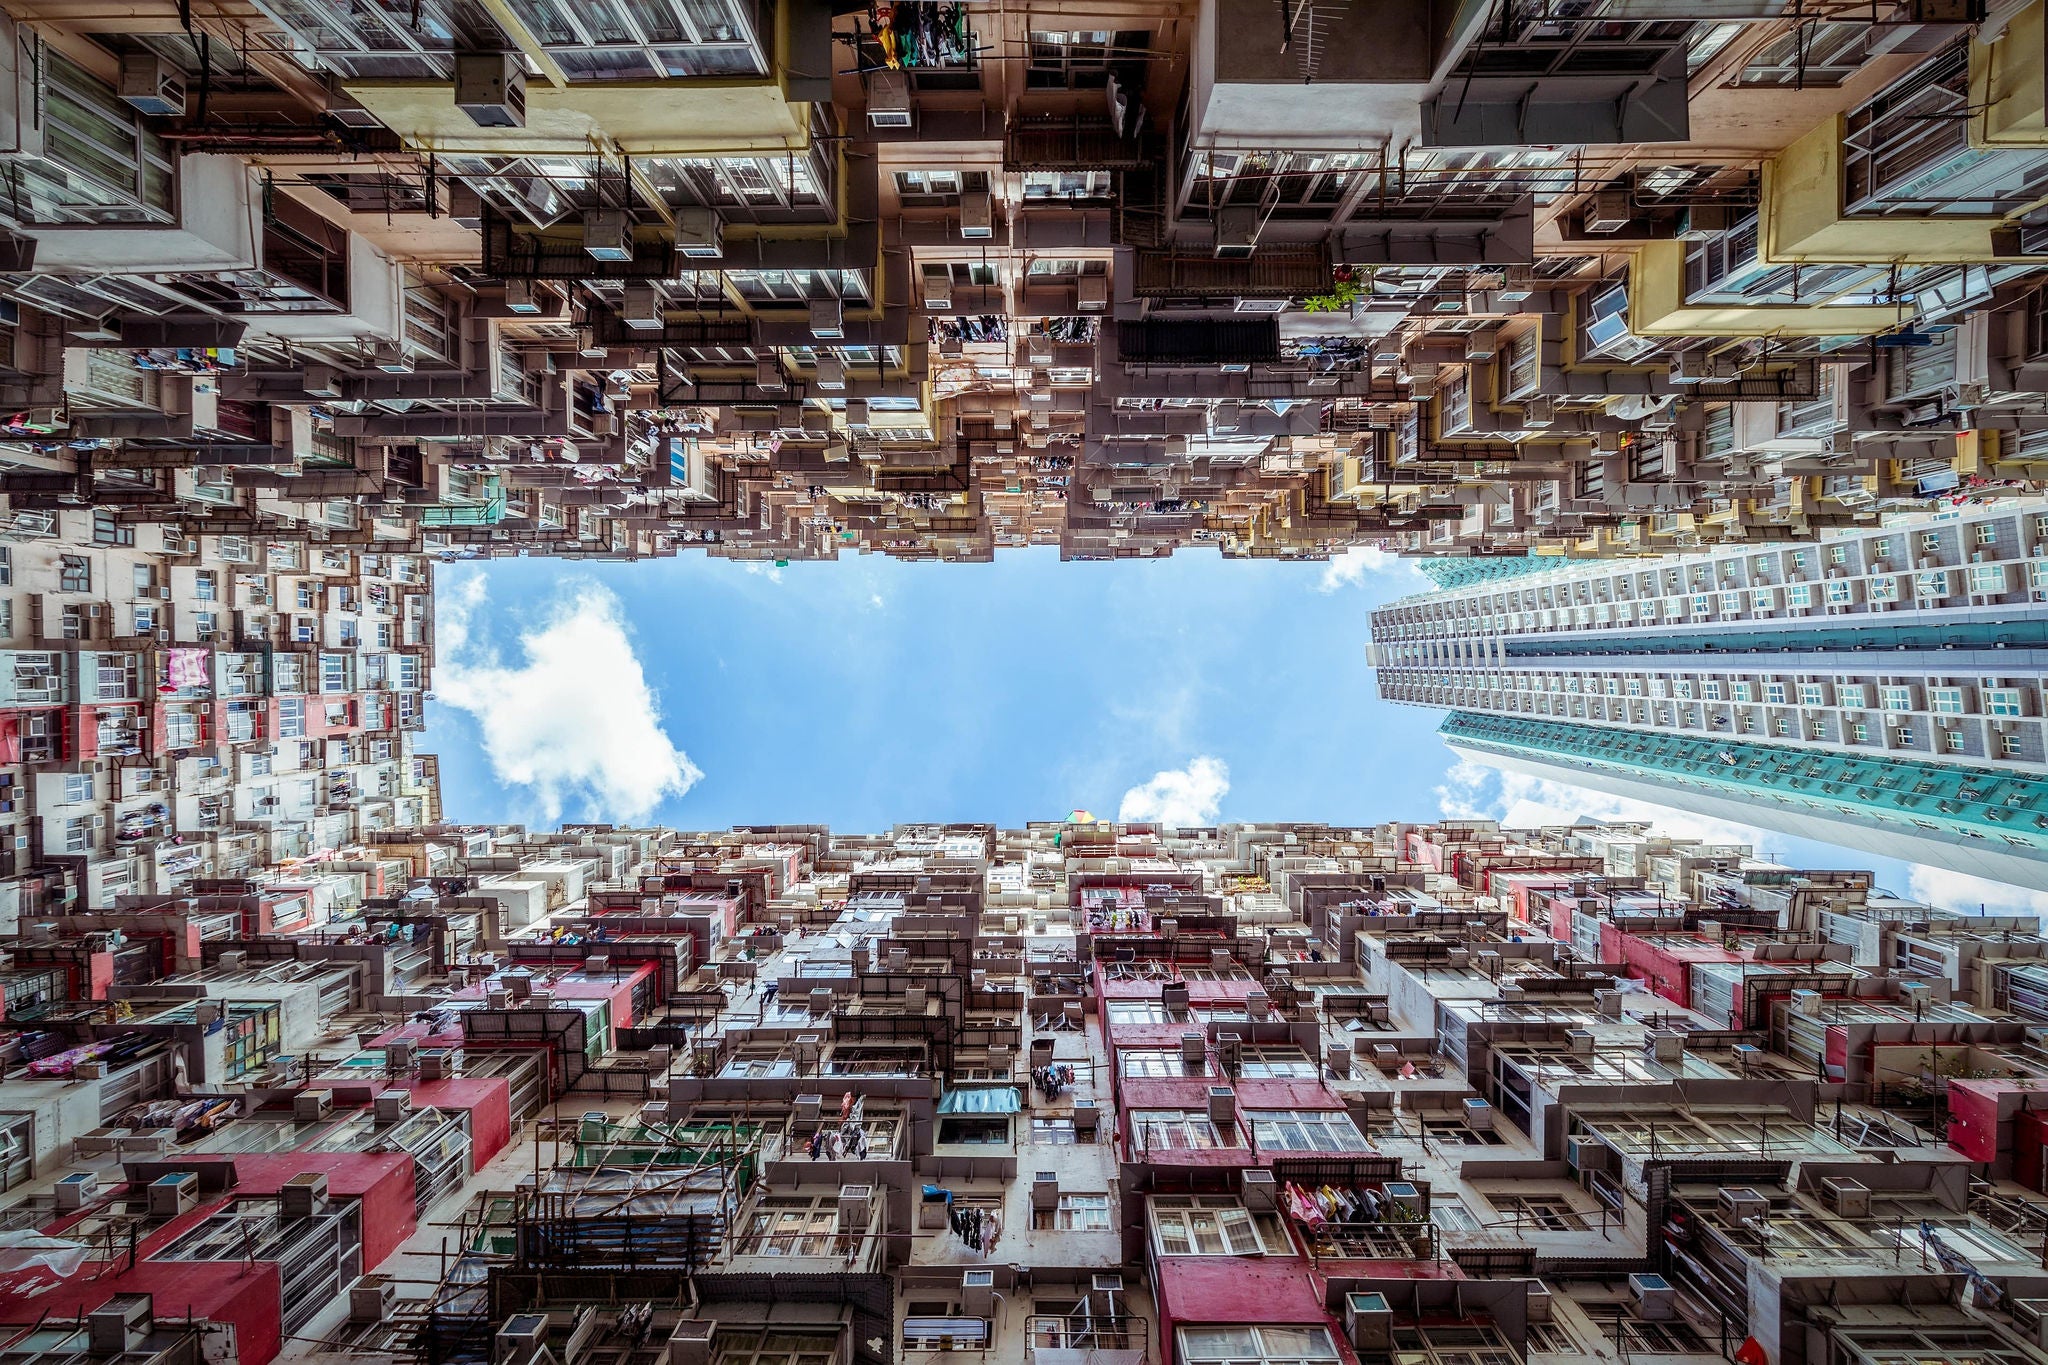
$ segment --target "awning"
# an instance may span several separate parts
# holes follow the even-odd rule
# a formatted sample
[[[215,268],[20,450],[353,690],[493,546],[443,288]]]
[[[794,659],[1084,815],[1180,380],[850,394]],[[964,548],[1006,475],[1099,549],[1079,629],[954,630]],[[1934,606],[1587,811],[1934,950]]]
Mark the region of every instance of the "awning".
[[[941,1098],[937,1112],[942,1115],[955,1114],[1011,1114],[1021,1111],[1021,1097],[1016,1087],[1000,1086],[949,1091]]]

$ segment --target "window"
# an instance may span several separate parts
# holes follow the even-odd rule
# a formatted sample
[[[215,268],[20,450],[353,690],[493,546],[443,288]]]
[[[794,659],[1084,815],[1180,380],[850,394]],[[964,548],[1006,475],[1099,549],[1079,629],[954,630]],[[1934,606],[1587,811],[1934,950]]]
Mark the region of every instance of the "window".
[[[1485,1194],[1487,1199],[1502,1219],[1519,1229],[1550,1232],[1585,1230],[1588,1226],[1586,1219],[1565,1197],[1558,1195],[1531,1195],[1501,1192]]]
[[[831,1254],[838,1232],[838,1203],[837,1194],[810,1198],[795,1196],[765,1196],[756,1207],[740,1239],[738,1248],[739,1254],[765,1256],[822,1256]]]
[[[1034,1115],[1031,1121],[1031,1141],[1036,1144],[1073,1145],[1078,1141],[1077,1132],[1072,1117],[1061,1117]]]
[[[941,1118],[936,1141],[945,1144],[1002,1146],[1010,1142],[1010,1124],[1007,1116],[969,1116],[952,1115]]]
[[[1944,733],[1945,748],[1950,752],[1963,752],[1966,747],[1966,739],[1964,733],[1959,730],[1949,730]]]
[[[1898,686],[1886,686],[1881,689],[1881,706],[1888,711],[1908,711],[1912,709],[1912,696],[1910,687]]]
[[[1174,1022],[1174,1017],[1160,1001],[1111,1000],[1105,1003],[1104,1008],[1107,1023],[1111,1025],[1136,1025]]]
[[[60,561],[60,574],[59,579],[60,591],[84,593],[91,591],[91,562],[83,555],[62,555]]]
[[[1178,1328],[1182,1359],[1202,1365],[1304,1365],[1308,1362],[1325,1362],[1339,1359],[1328,1329],[1320,1326],[1263,1326],[1233,1325],[1218,1327],[1184,1327]]]
[[[988,189],[987,172],[952,169],[915,169],[895,172],[895,182],[899,195],[906,200],[958,195],[964,192],[982,192]]]
[[[984,1351],[990,1343],[990,1321],[984,1318],[962,1316],[950,1312],[951,1305],[915,1302],[908,1305],[903,1327],[903,1346],[907,1350],[958,1351]]]
[[[1453,1199],[1447,1201],[1434,1203],[1430,1209],[1430,1220],[1441,1232],[1475,1232],[1480,1230],[1482,1225],[1477,1217],[1459,1201]]]
[[[1544,1322],[1533,1321],[1528,1324],[1527,1343],[1529,1351],[1533,1354],[1564,1354],[1578,1356],[1583,1353],[1583,1347],[1565,1324],[1556,1321]]]
[[[2000,736],[2000,748],[2002,757],[2012,759],[2025,757],[2024,746],[2019,736],[2008,734]]]
[[[1959,714],[1965,709],[1962,689],[1958,687],[1937,687],[1929,689],[1929,704],[1932,711],[1943,714]]]
[[[1787,692],[1786,685],[1781,682],[1769,682],[1764,685],[1765,702],[1772,704],[1784,704],[1787,698]]]
[[[1367,1144],[1346,1112],[1339,1110],[1272,1110],[1249,1112],[1255,1143],[1264,1150],[1333,1152],[1365,1150]]]
[[[1206,1072],[1205,1062],[1184,1062],[1178,1049],[1150,1048],[1120,1049],[1118,1056],[1120,1073],[1126,1077],[1148,1077],[1152,1078],[1198,1076]]]
[[[721,1330],[716,1333],[716,1365],[829,1365],[838,1356],[836,1333],[794,1333],[781,1326],[758,1331],[751,1329]]]
[[[1057,1208],[1035,1211],[1032,1223],[1035,1230],[1105,1232],[1112,1230],[1110,1203],[1108,1194],[1061,1194]]]
[[[1064,170],[1060,171],[1026,171],[1023,178],[1023,192],[1026,201],[1065,198],[1107,198],[1114,194],[1113,173],[1102,170]]]
[[[91,852],[93,845],[93,820],[89,815],[65,820],[63,826],[65,853],[75,855]]]
[[[1156,1196],[1148,1204],[1155,1247],[1161,1255],[1232,1255],[1289,1254],[1293,1248],[1274,1213],[1253,1214],[1230,1196]]]
[[[1799,685],[1800,706],[1820,706],[1826,704],[1823,685],[1816,683],[1803,683]]]
[[[1869,730],[1866,724],[1859,722],[1850,724],[1849,731],[1851,742],[1858,744],[1863,744],[1869,742]]]
[[[201,571],[194,574],[194,595],[198,601],[217,601],[218,584],[216,575],[211,571]]]
[[[95,510],[93,517],[93,539],[95,544],[109,546],[132,546],[135,542],[135,534],[132,524],[121,522],[109,510]]]
[[[7,547],[0,547],[0,586],[7,586],[12,584],[12,574],[11,549]]]
[[[1130,1131],[1134,1142],[1140,1150],[1158,1149],[1166,1150],[1207,1149],[1236,1144],[1225,1140],[1206,1113],[1197,1111],[1163,1110],[1132,1110],[1130,1114]]]
[[[2018,716],[2023,714],[2022,693],[2017,689],[1997,688],[1984,691],[1984,707],[1988,714],[1995,716]]]
[[[1060,31],[1032,30],[1030,34],[1026,89],[1073,89],[1105,87],[1113,65],[1141,67],[1151,37],[1146,31]],[[1126,90],[1142,87],[1142,72],[1130,72],[1136,79],[1119,81]]]
[[[1241,1050],[1237,1075],[1244,1079],[1318,1079],[1320,1072],[1318,1065],[1299,1049],[1283,1047],[1244,1046]]]
[[[1915,731],[1911,726],[1899,726],[1895,731],[1898,747],[1911,747],[1916,746],[1917,742]]]
[[[1812,89],[1840,86],[1858,71],[1864,62],[1870,35],[1866,27],[1852,23],[1803,23],[1776,39],[1753,56],[1730,85]]]

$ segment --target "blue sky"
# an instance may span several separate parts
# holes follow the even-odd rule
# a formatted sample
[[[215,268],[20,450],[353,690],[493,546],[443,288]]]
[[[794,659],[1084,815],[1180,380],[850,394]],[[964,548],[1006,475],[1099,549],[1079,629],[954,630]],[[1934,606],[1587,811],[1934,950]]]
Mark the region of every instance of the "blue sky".
[[[562,819],[605,819],[703,829],[755,822],[816,823],[865,832],[908,820],[990,820],[1008,826],[1084,808],[1099,815],[1193,823],[1224,819],[1298,819],[1350,824],[1474,813],[1527,821],[1654,814],[1607,795],[1460,766],[1435,734],[1438,713],[1379,701],[1364,654],[1371,609],[1429,585],[1404,562],[1362,549],[1331,565],[1225,560],[1206,550],[1155,560],[1062,564],[1052,549],[1002,552],[991,565],[907,563],[872,556],[775,568],[692,555],[637,563],[516,559],[440,566],[436,692],[422,749],[440,753],[446,810],[456,819],[551,825]],[[1884,884],[1970,909],[2000,889],[1886,860],[1875,866]],[[1773,835],[1758,837],[1770,855],[1811,866],[1871,866],[1868,856]],[[1728,837],[1743,831],[1676,812],[1661,817],[1676,832]]]

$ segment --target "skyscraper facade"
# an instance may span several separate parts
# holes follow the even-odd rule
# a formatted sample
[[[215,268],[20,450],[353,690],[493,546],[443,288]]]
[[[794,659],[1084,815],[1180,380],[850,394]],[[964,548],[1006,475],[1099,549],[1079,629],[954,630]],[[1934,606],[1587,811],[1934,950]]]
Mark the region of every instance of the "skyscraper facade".
[[[848,5],[818,1],[266,0],[229,6],[41,0],[0,17],[0,264],[0,487],[13,511],[101,505],[118,519],[346,521],[350,501],[452,553],[822,559],[860,552],[966,561],[1029,545],[1077,559],[1148,557],[1198,545],[1235,557],[1320,558],[1362,543],[1416,555],[1646,556],[1725,542],[1801,540],[1905,511],[2048,485],[2048,315],[2041,0],[1913,0],[1892,11],[1695,10],[1672,0],[1557,6],[1290,4],[1285,21],[1270,0]]]
[[[2037,887],[2048,886],[2048,751],[2044,751],[2043,678],[2048,675],[2048,510],[2020,502],[1836,536],[1812,545],[1763,546],[1638,564],[1567,564],[1410,597],[1373,613],[1371,654],[1384,698],[1449,710],[1441,732],[1456,750],[1508,768]]]

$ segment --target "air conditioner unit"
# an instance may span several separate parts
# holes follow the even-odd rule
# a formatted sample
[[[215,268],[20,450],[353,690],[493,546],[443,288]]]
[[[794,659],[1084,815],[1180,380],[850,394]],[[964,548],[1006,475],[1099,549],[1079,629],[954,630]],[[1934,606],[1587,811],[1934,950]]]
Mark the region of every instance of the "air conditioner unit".
[[[522,57],[515,53],[456,54],[455,61],[455,103],[476,125],[484,127],[524,127],[526,122],[526,76]]]
[[[843,307],[838,297],[813,301],[809,308],[810,331],[815,338],[826,340],[835,340],[844,338]]]
[[[1732,1225],[1738,1226],[1750,1219],[1766,1217],[1770,1208],[1767,1198],[1756,1190],[1748,1187],[1723,1187],[1719,1192],[1720,1208],[1725,1219]]]
[[[964,1315],[972,1317],[987,1317],[992,1315],[994,1304],[994,1271],[987,1269],[969,1269],[962,1272],[961,1295],[961,1308]]]
[[[867,110],[870,125],[875,128],[909,128],[913,126],[914,117],[909,74],[898,69],[873,72],[869,85]]]
[[[712,1355],[718,1324],[714,1319],[683,1320],[677,1323],[668,1340],[668,1352],[666,1365],[711,1365]]]
[[[525,1313],[509,1316],[499,1328],[495,1336],[493,1350],[496,1365],[526,1365],[544,1350],[549,1327],[549,1316],[545,1313]]]
[[[1241,259],[1250,257],[1254,254],[1261,228],[1260,212],[1256,207],[1227,207],[1216,210],[1214,255],[1219,258]]]
[[[627,326],[639,329],[653,329],[661,327],[666,319],[661,291],[653,283],[632,283],[623,286],[619,311],[620,318]]]
[[[845,1184],[840,1187],[838,1203],[839,1224],[842,1230],[853,1231],[865,1230],[869,1223],[874,1191],[872,1186],[867,1184]]]
[[[765,392],[784,392],[787,387],[787,381],[777,357],[772,355],[757,357],[754,385]]]
[[[1734,224],[1734,211],[1728,205],[1691,205],[1680,209],[1675,226],[1675,236],[1682,241],[1698,241],[1710,239],[1730,230]]]
[[[634,225],[632,217],[625,210],[609,209],[592,209],[582,214],[582,243],[584,251],[596,261],[612,263],[632,261],[634,254]]]
[[[1109,299],[1109,278],[1105,275],[1083,275],[1079,280],[1077,288],[1077,309],[1084,313],[1106,311]]]
[[[723,256],[722,221],[716,212],[707,208],[682,208],[675,210],[675,234],[679,255],[689,259],[717,259]]]
[[[1871,1209],[1872,1190],[1862,1183],[1848,1177],[1825,1177],[1822,1182],[1822,1191],[1828,1207],[1839,1216],[1854,1218],[1868,1217]]]
[[[164,1174],[149,1182],[147,1189],[147,1212],[153,1218],[173,1218],[189,1211],[197,1206],[199,1189],[198,1174],[192,1171],[180,1171]]]
[[[817,359],[815,382],[820,389],[834,391],[843,390],[846,386],[846,371],[845,362],[837,356],[821,355]]]
[[[1291,299],[1250,299],[1240,298],[1235,301],[1234,311],[1238,313],[1261,314],[1282,314],[1293,304]]]
[[[125,54],[121,59],[117,90],[122,100],[145,115],[164,117],[184,117],[187,105],[187,90],[183,73],[151,52]]]
[[[963,239],[976,240],[990,239],[993,235],[993,196],[986,192],[971,192],[961,195],[961,219],[960,234]]]
[[[349,1321],[353,1325],[367,1325],[381,1322],[387,1319],[395,1306],[397,1295],[397,1283],[387,1276],[378,1274],[363,1275],[349,1290]]]
[[[1269,1211],[1277,1209],[1277,1185],[1273,1171],[1267,1169],[1246,1168],[1241,1171],[1240,1184],[1241,1198],[1246,1208],[1255,1211]]]
[[[1492,1130],[1494,1122],[1494,1111],[1489,1102],[1480,1098],[1468,1098],[1463,1101],[1464,1120],[1467,1128],[1475,1132],[1486,1132]]]
[[[1345,1295],[1344,1322],[1347,1337],[1354,1348],[1361,1352],[1386,1353],[1392,1350],[1393,1311],[1386,1295],[1375,1292],[1352,1292]]]
[[[1675,1290],[1660,1274],[1639,1273],[1630,1275],[1629,1286],[1637,1305],[1638,1315],[1646,1320],[1658,1321],[1671,1319],[1676,1314]]]
[[[1234,1126],[1236,1115],[1236,1098],[1234,1089],[1228,1086],[1213,1086],[1208,1088],[1208,1114],[1211,1121],[1219,1127]]]
[[[1626,227],[1634,217],[1629,194],[1626,190],[1608,190],[1595,193],[1584,210],[1583,226],[1588,233],[1615,233]]]
[[[1567,1136],[1565,1143],[1565,1161],[1574,1172],[1603,1171],[1608,1169],[1612,1149],[1598,1139],[1590,1136]]]
[[[408,1090],[390,1090],[378,1094],[373,1103],[374,1119],[379,1124],[386,1125],[396,1123],[404,1119],[411,1112],[411,1096]]]
[[[928,312],[948,312],[953,308],[952,283],[950,272],[944,269],[926,271],[923,277],[923,304]]]
[[[1060,1185],[1057,1171],[1037,1171],[1030,1189],[1031,1207],[1035,1210],[1052,1210],[1057,1208],[1060,1195]]]
[[[1595,1049],[1596,1035],[1589,1029],[1572,1029],[1567,1031],[1567,1043],[1570,1052],[1579,1055],[1590,1055]]]
[[[98,1190],[98,1176],[91,1172],[77,1172],[60,1178],[53,1189],[56,1211],[64,1213],[75,1212],[83,1209],[96,1197]]]
[[[288,1218],[309,1218],[325,1211],[329,1202],[329,1179],[327,1173],[318,1171],[305,1171],[289,1177],[280,1188],[280,1204],[283,1215]]]

